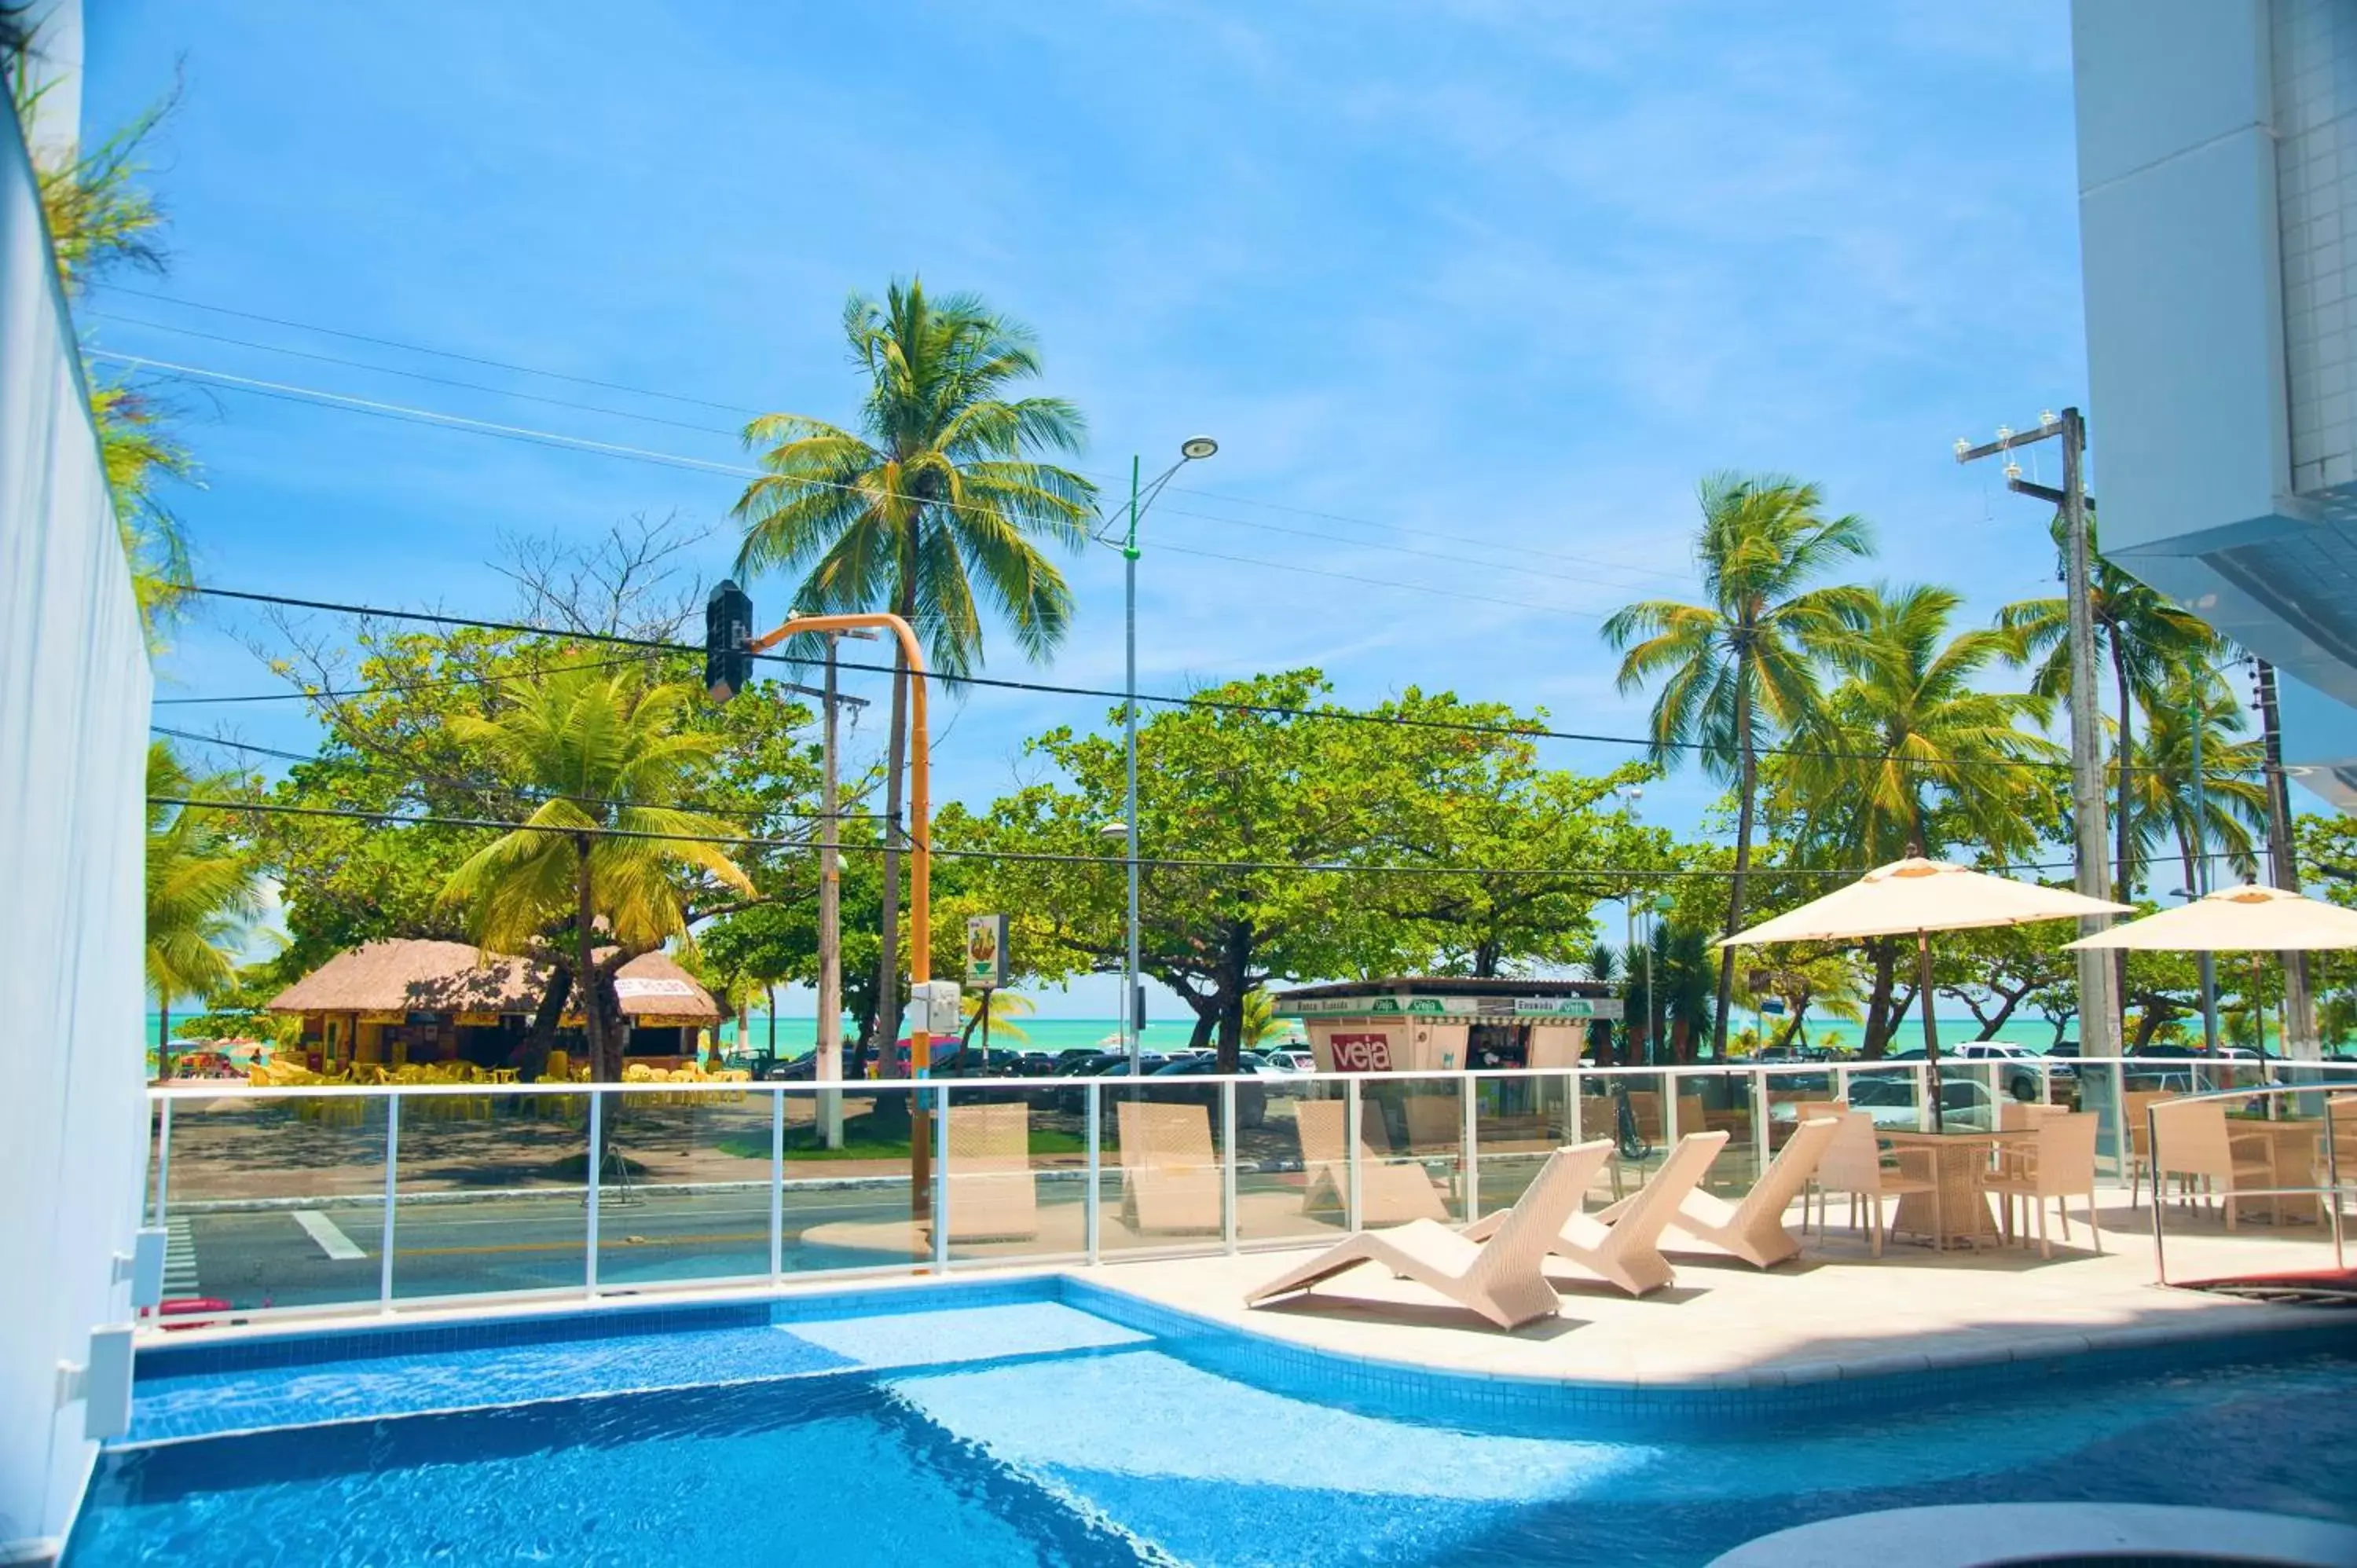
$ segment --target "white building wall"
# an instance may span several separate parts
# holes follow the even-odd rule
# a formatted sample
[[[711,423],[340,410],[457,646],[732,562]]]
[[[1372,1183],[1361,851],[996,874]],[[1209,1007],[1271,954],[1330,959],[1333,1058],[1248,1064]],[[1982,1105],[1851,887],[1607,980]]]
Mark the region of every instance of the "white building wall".
[[[131,1252],[139,1219],[146,1137],[141,1031],[145,749],[151,678],[144,639],[90,424],[78,360],[14,115],[0,112],[0,996],[7,997],[7,1027],[0,1032],[0,1562],[41,1559],[67,1530],[95,1457],[79,1402],[58,1408],[58,1365],[87,1360],[91,1329],[128,1316],[127,1287],[113,1283],[113,1255]]]
[[[2287,368],[2289,395],[2291,487],[2298,493],[2357,483],[2357,4],[2350,0],[2273,0],[2270,41]]]

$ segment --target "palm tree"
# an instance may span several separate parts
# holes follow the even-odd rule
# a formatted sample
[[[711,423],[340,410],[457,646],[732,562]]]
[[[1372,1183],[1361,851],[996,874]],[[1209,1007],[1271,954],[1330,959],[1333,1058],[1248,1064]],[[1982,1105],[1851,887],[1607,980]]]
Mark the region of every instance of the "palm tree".
[[[1028,1041],[1028,1034],[1014,1019],[1030,1015],[1036,1012],[1036,1004],[1030,998],[1013,992],[994,988],[986,991],[964,993],[961,998],[961,1012],[965,1024],[962,1039],[969,1041],[981,1023],[986,1006],[991,1027],[996,1032],[1014,1041]]]
[[[1826,649],[1826,660],[1845,677],[1799,730],[1789,770],[1802,808],[1821,838],[1874,864],[1941,850],[1943,832],[1958,832],[2002,855],[2029,848],[2035,836],[2024,800],[2031,778],[2019,764],[2062,762],[2062,749],[2032,728],[2048,721],[2051,703],[2040,695],[1984,690],[1982,683],[1995,668],[2024,659],[2022,634],[2000,629],[1949,630],[1962,596],[1951,589],[1916,585],[1896,592],[1878,586],[1851,621],[1850,634]],[[1873,974],[1863,1043],[1867,1055],[1878,1055],[1886,1044],[1899,943],[1885,940],[1869,943]]]
[[[1870,553],[1870,529],[1857,516],[1823,517],[1818,488],[1781,477],[1722,474],[1706,478],[1698,489],[1703,519],[1695,551],[1706,603],[1651,600],[1627,607],[1608,619],[1602,632],[1611,648],[1627,650],[1617,681],[1624,693],[1661,680],[1651,718],[1652,760],[1665,764],[1683,749],[1696,748],[1709,775],[1735,785],[1739,813],[1726,933],[1740,929],[1749,865],[1760,746],[1807,720],[1819,700],[1813,657],[1866,602],[1866,591],[1854,586],[1807,586],[1837,561]],[[1721,950],[1713,1047],[1723,1055],[1733,983],[1735,951]]]
[[[2213,662],[2224,645],[2208,626],[2100,555],[2091,555],[2089,596],[2099,652],[2110,664],[2115,687],[2117,748],[2123,757],[2135,750],[2135,712],[2153,706],[2171,671],[2190,661]],[[2068,599],[2060,596],[2015,603],[1999,611],[2000,627],[2022,634],[2029,656],[2040,660],[2032,680],[2032,692],[2051,698],[2067,697],[2071,685]],[[2115,897],[2132,903],[2136,866],[2132,853],[2132,808],[2123,782],[2116,796]],[[2059,551],[2063,544],[2059,514],[2054,528]]]
[[[2124,821],[2130,822],[2138,860],[2148,863],[2163,843],[2178,850],[2189,892],[2200,888],[2196,860],[2213,844],[2222,848],[2237,870],[2247,875],[2255,865],[2254,826],[2263,830],[2267,803],[2261,741],[2238,738],[2244,724],[2243,709],[2216,672],[2204,662],[2179,666],[2168,673],[2150,710],[2147,732],[2127,760]],[[2195,725],[2201,725],[2201,778],[2204,800],[2198,824],[2193,804]]]
[[[1266,1040],[1285,1033],[1286,1026],[1275,1014],[1273,998],[1265,987],[1256,986],[1243,994],[1239,1006],[1240,1024],[1239,1037],[1240,1049],[1257,1049]]]
[[[684,683],[640,689],[637,673],[571,670],[547,675],[494,719],[463,714],[451,722],[457,738],[480,746],[502,777],[537,801],[524,823],[474,854],[453,873],[441,896],[447,903],[464,904],[475,940],[487,950],[550,957],[565,964],[579,992],[594,1071],[605,1082],[619,1079],[625,1034],[613,975],[630,959],[689,935],[682,877],[700,874],[749,897],[753,885],[718,846],[738,832],[724,821],[660,803],[686,795],[718,747],[716,736],[681,728],[680,718],[699,695]],[[569,955],[552,946],[563,934],[572,939]],[[601,958],[595,945],[600,939],[613,944]]]
[[[746,529],[736,568],[745,577],[770,571],[802,573],[793,602],[802,613],[891,610],[920,631],[937,673],[965,674],[981,661],[983,643],[976,585],[1031,660],[1044,660],[1060,642],[1071,617],[1071,594],[1040,542],[1075,550],[1085,542],[1095,487],[1076,473],[1035,459],[1040,451],[1079,451],[1086,427],[1078,407],[1060,398],[1008,394],[1040,373],[1031,332],[965,293],[933,301],[916,281],[891,284],[882,303],[856,294],[845,305],[843,332],[869,384],[856,431],[798,414],[764,414],[743,432],[766,472],[748,485],[732,512]],[[876,1031],[891,1031],[898,1024],[899,844],[887,837]],[[908,675],[896,654],[886,805],[888,824],[899,822]]]
[[[169,1077],[170,1011],[176,997],[210,998],[234,980],[236,943],[259,908],[258,878],[219,811],[157,805],[156,798],[223,799],[234,794],[242,782],[232,774],[195,779],[167,744],[151,743],[147,767],[145,966],[147,983],[158,1001],[157,1077]]]

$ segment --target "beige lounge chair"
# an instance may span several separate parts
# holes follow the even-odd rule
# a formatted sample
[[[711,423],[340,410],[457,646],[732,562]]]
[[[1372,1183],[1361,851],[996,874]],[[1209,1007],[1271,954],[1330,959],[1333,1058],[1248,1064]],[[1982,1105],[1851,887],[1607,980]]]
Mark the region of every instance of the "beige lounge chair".
[[[2051,1200],[2061,1221],[2066,1245],[2069,1238],[2068,1197],[2082,1196],[2086,1199],[2089,1227],[2098,1253],[2102,1251],[2100,1231],[2095,1223],[2095,1168],[2097,1136],[2101,1117],[2096,1112],[2041,1116],[2036,1122],[2036,1141],[2024,1158],[2011,1162],[1986,1183],[1987,1190],[2001,1197],[2007,1239],[2013,1237],[2013,1198],[2027,1198],[2035,1211],[2041,1257],[2051,1257],[2051,1242],[2046,1227],[2046,1204]]]
[[[1123,1182],[1122,1222],[1139,1233],[1217,1233],[1222,1230],[1222,1182],[1212,1140],[1209,1110],[1205,1106],[1124,1100],[1116,1107]]]
[[[1599,1218],[1574,1212],[1550,1244],[1552,1254],[1581,1267],[1633,1295],[1641,1296],[1674,1282],[1674,1271],[1659,1251],[1658,1240],[1728,1138],[1723,1131],[1690,1134],[1680,1139],[1643,1189],[1613,1208],[1620,1218],[1609,1226]],[[1494,1233],[1506,1216],[1491,1215],[1465,1229],[1466,1238],[1478,1240]]]
[[[1803,1121],[1739,1203],[1731,1203],[1698,1187],[1687,1193],[1667,1222],[1670,1229],[1717,1247],[1758,1268],[1768,1269],[1800,1253],[1803,1242],[1783,1226],[1782,1216],[1813,1176],[1824,1155],[1842,1127],[1838,1119],[1827,1115]],[[1612,1226],[1646,1196],[1642,1191],[1601,1211],[1596,1219]]]
[[[1419,1220],[1387,1230],[1357,1232],[1246,1296],[1247,1306],[1309,1288],[1362,1264],[1377,1264],[1401,1278],[1415,1280],[1508,1330],[1556,1314],[1560,1300],[1544,1274],[1544,1262],[1565,1223],[1574,1217],[1588,1186],[1612,1150],[1608,1140],[1555,1150],[1513,1207],[1494,1218],[1483,1241],[1476,1242],[1434,1220]]]
[[[2173,1175],[2184,1180],[2189,1197],[2192,1181],[2205,1181],[2222,1196],[2227,1230],[2236,1230],[2239,1207],[2238,1187],[2267,1188],[2274,1185],[2270,1144],[2265,1133],[2232,1133],[2226,1119],[2226,1102],[2222,1100],[2183,1099],[2157,1103],[2149,1107],[2153,1134],[2152,1166],[2155,1200],[2158,1203],[2163,1179]]]
[[[1438,1189],[1419,1163],[1385,1163],[1370,1148],[1362,1135],[1356,1141],[1360,1170],[1361,1225],[1368,1228],[1408,1223],[1416,1219],[1446,1221],[1451,1217]],[[1297,1101],[1295,1110],[1306,1176],[1304,1211],[1347,1205],[1348,1174],[1345,1136],[1346,1104],[1340,1100]]]
[[[2128,1157],[2126,1162],[2131,1182],[2131,1209],[2139,1207],[2139,1196],[2145,1181],[2153,1174],[2147,1114],[2151,1105],[2179,1097],[2171,1091],[2129,1091],[2121,1098],[2122,1118],[2127,1133]],[[2158,1189],[2157,1178],[2152,1184],[2156,1195]]]
[[[948,1239],[952,1241],[1030,1240],[1039,1233],[1036,1186],[1028,1155],[1028,1109],[1020,1103],[950,1106],[948,1116]]]

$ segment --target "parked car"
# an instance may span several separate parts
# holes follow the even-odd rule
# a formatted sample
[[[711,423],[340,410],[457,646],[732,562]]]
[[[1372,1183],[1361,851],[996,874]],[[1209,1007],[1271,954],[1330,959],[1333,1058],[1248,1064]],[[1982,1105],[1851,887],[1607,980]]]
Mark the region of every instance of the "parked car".
[[[2002,1041],[1968,1041],[1943,1053],[1944,1058],[1970,1062],[2002,1062],[2019,1065],[2002,1070],[2002,1079],[2007,1092],[2018,1101],[2040,1101],[2045,1086],[2039,1069],[2039,1057],[2021,1047]]]
[[[1307,1048],[1279,1047],[1262,1053],[1263,1058],[1269,1067],[1280,1072],[1304,1073],[1317,1070],[1315,1056]]]
[[[1878,1128],[1912,1130],[1921,1124],[1912,1079],[1857,1074],[1851,1079],[1847,1102],[1852,1110],[1867,1112]],[[1996,1122],[1996,1104],[1984,1083],[1964,1079],[1943,1079],[1941,1087],[1943,1122],[1947,1127],[1993,1130]],[[1797,1107],[1790,1101],[1773,1104],[1770,1109],[1770,1123],[1792,1124],[1797,1116]]]
[[[817,1053],[813,1050],[791,1059],[776,1060],[757,1074],[761,1080],[787,1082],[816,1080]]]
[[[1023,1077],[1022,1053],[1010,1049],[993,1047],[985,1051],[977,1045],[957,1046],[932,1055],[929,1068],[930,1076],[940,1078]]]
[[[1163,1086],[1164,1079],[1218,1075],[1217,1056],[1204,1058],[1191,1056],[1167,1063],[1151,1075],[1157,1081],[1152,1096],[1157,1101],[1200,1103],[1213,1110],[1215,1117],[1221,1098],[1217,1084],[1189,1085],[1186,1092],[1173,1092]],[[1239,1072],[1244,1079],[1237,1084],[1236,1114],[1239,1128],[1258,1129],[1265,1121],[1267,1089],[1250,1079],[1260,1075],[1276,1076],[1275,1071],[1245,1058],[1239,1061]]]
[[[1130,1063],[1125,1053],[1105,1052],[1071,1075],[1074,1079],[1099,1077],[1127,1077]],[[1056,1108],[1067,1114],[1084,1115],[1086,1111],[1086,1090],[1076,1085],[1056,1091]],[[1142,1053],[1138,1064],[1140,1075],[1150,1074],[1168,1065],[1171,1058],[1159,1053]]]

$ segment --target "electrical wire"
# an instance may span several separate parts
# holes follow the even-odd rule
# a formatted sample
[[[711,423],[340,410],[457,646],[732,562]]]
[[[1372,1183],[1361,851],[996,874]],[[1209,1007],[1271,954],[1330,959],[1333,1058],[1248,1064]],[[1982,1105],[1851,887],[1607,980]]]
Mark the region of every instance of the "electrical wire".
[[[516,680],[533,680],[555,673],[617,668],[651,662],[657,655],[651,653],[626,658],[545,666],[535,669],[500,673],[424,678],[416,681],[340,690],[296,690],[232,696],[153,698],[150,706],[217,705],[283,701],[339,701],[457,685],[495,685]],[[547,635],[561,639],[571,634],[551,631]]]
[[[763,410],[603,381],[210,304],[110,283],[114,292],[153,301],[416,353],[757,417]],[[1331,511],[1173,485],[1174,492],[1224,504],[1246,506],[1471,547],[1499,553],[1533,556],[1682,583],[1691,582],[1692,575],[1528,545],[1503,543],[1464,534],[1418,528]],[[436,378],[408,371],[105,312],[90,311],[91,316],[234,346],[607,414],[735,437],[741,432],[684,424],[630,411],[574,403],[479,383]],[[1187,512],[1190,516],[1275,532],[1294,532],[1237,519]],[[1372,541],[1337,541],[1365,548],[1395,549]],[[1121,476],[1107,470],[1083,469],[1097,477],[1117,481]]]
[[[1409,728],[1641,748],[1650,751],[1706,751],[1709,746],[1700,741],[1657,742],[1649,737],[1562,730],[1534,725],[1480,723],[1241,701],[1200,695],[1186,696],[1137,693],[1135,702],[1158,706],[1202,709],[1271,717],[1360,723]],[[186,591],[200,596],[387,619],[400,619],[546,636],[546,628],[435,612],[408,611],[206,586],[193,586]],[[2040,770],[2066,770],[2071,763],[2031,758],[1967,757],[1934,764],[1878,754],[1831,752],[1802,747],[1765,746],[1756,748],[1759,756],[1833,761],[1856,761],[1949,769],[1991,767]],[[931,673],[925,678],[943,686],[966,686],[1128,703],[1131,694],[1119,691],[997,677]],[[577,639],[700,655],[705,650],[693,645],[629,638],[615,634],[572,633]],[[879,674],[899,674],[893,666],[839,660],[840,670]],[[802,665],[808,661],[769,653],[753,656],[759,660]],[[2209,776],[2223,778],[2254,771],[2219,769]]]

